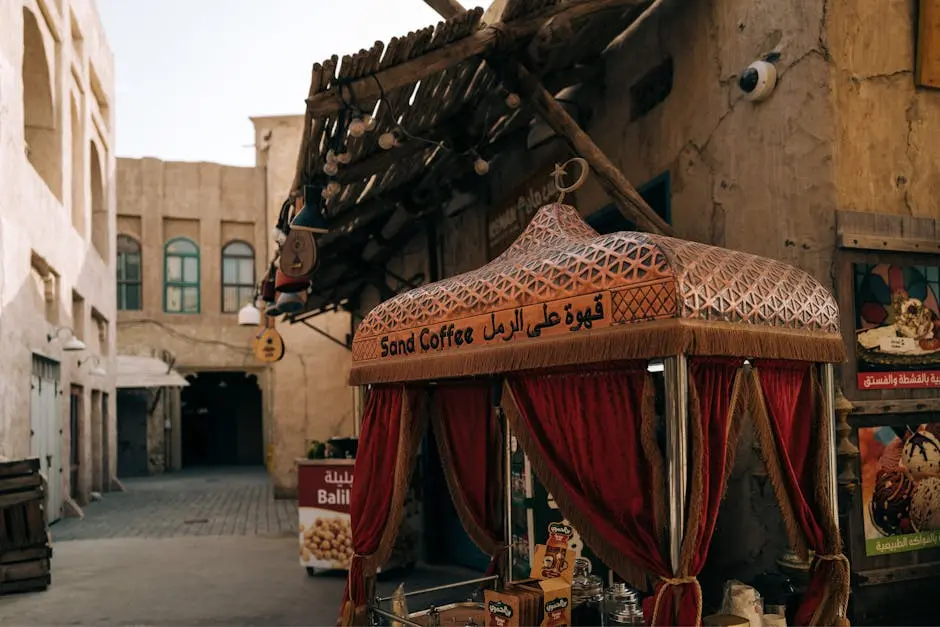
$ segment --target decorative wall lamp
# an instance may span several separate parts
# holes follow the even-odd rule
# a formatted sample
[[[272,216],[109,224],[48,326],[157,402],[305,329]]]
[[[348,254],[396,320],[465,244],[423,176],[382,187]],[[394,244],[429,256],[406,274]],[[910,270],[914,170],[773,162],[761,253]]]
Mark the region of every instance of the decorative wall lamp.
[[[251,302],[248,303],[239,310],[237,320],[239,326],[257,326],[261,324],[262,318],[261,312],[256,305],[260,294],[256,292]]]
[[[86,350],[86,344],[76,337],[73,330],[67,327],[55,327],[52,331],[47,334],[47,342],[51,343],[54,340],[59,339],[64,336],[68,338],[62,347],[62,351],[74,352]]]
[[[324,188],[316,185],[304,185],[304,205],[294,218],[290,225],[291,229],[296,229],[300,231],[307,231],[315,233],[327,233],[329,230],[329,225],[321,209],[321,205]]]
[[[101,361],[99,356],[88,356],[87,358],[81,359],[76,363],[80,369],[84,363],[92,362],[93,366],[89,371],[90,375],[99,377],[103,377],[107,376],[107,372],[101,367]]]

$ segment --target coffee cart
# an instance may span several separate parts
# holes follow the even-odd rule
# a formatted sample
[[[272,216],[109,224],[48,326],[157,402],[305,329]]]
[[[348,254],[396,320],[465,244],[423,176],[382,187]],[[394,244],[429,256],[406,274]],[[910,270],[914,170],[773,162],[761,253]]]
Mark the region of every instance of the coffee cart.
[[[355,336],[350,384],[369,386],[351,500],[354,553],[340,620],[348,626],[391,614],[374,595],[374,574],[393,544],[417,447],[429,424],[437,442],[454,504],[468,534],[493,560],[487,583],[500,588],[513,578],[511,486],[512,441],[522,447],[534,471],[591,551],[624,580],[651,593],[644,603],[646,622],[656,625],[702,624],[702,594],[696,577],[704,564],[744,416],[753,422],[791,544],[800,555],[814,554],[808,592],[794,612],[794,624],[845,625],[850,573],[838,533],[833,442],[833,364],[845,360],[837,305],[829,292],[807,273],[774,260],[678,239],[636,232],[597,235],[571,206],[554,204],[543,207],[515,243],[497,259],[477,270],[414,289],[381,304],[364,319]],[[395,616],[404,625],[422,624],[420,617]]]

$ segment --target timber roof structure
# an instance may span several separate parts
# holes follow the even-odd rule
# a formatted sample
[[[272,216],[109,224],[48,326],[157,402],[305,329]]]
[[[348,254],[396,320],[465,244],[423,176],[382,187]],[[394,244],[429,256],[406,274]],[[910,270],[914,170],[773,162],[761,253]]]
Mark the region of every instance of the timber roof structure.
[[[605,48],[651,6],[652,0],[496,0],[502,11],[454,10],[451,19],[341,58],[334,56],[313,66],[303,133],[292,191],[297,198],[305,185],[335,182],[333,195],[324,204],[331,231],[318,238],[320,261],[302,318],[354,301],[368,284],[379,286],[383,299],[421,282],[398,277],[398,288],[387,286],[385,266],[422,228],[422,221],[447,202],[454,191],[475,185],[474,161],[478,158],[489,160],[511,145],[521,145],[536,113],[530,99],[507,103],[516,74],[507,65],[521,66],[552,94],[600,74],[599,60]],[[351,119],[371,115],[373,128],[359,137],[348,132]],[[330,152],[345,155],[334,177],[323,173]],[[395,133],[397,145],[383,150],[378,141],[386,133]]]

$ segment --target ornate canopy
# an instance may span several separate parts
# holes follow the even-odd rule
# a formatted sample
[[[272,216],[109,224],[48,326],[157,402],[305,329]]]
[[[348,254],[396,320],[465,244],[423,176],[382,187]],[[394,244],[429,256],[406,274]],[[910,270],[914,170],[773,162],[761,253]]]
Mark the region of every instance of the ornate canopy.
[[[696,354],[778,358],[823,362],[842,362],[845,356],[837,306],[831,294],[809,274],[777,261],[684,240],[636,232],[598,235],[571,206],[556,204],[543,207],[517,241],[501,256],[481,268],[406,292],[377,306],[359,326],[353,344],[352,384],[444,378],[620,360]]]

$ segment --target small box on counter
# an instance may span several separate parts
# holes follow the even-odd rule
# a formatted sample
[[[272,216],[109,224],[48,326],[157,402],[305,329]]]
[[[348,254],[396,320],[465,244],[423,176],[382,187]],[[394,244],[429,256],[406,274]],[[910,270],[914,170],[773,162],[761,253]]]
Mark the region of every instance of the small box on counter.
[[[500,592],[486,589],[484,596],[486,623],[487,627],[520,627],[527,624],[521,621],[520,597],[511,590]]]
[[[561,578],[570,583],[573,577],[575,561],[578,556],[576,552],[568,548],[571,539],[574,534],[573,528],[569,524],[553,522],[549,524],[547,541],[545,545],[536,545],[531,567],[530,577],[543,580],[548,579]]]
[[[512,588],[525,590],[536,598],[538,606],[529,624],[539,627],[562,627],[570,624],[571,587],[569,583],[559,578],[545,580],[529,579],[512,584]]]

